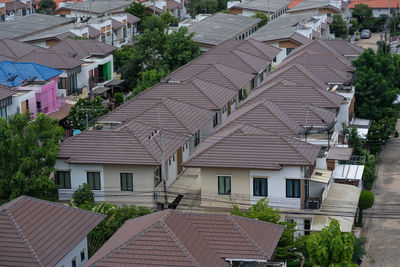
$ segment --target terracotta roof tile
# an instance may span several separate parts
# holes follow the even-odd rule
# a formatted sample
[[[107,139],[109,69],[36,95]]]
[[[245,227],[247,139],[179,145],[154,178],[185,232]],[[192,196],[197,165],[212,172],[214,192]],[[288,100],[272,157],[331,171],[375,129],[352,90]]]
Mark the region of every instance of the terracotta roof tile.
[[[293,165],[300,166],[313,165],[320,150],[319,146],[313,145],[288,137],[250,125],[243,124],[233,126],[225,127],[214,133],[204,142],[200,143],[199,147],[193,152],[188,161],[184,162],[183,166],[192,167],[240,168],[252,169],[277,170],[286,165]]]
[[[369,7],[374,8],[382,8],[380,9],[388,8],[389,6],[389,2],[385,0],[352,0],[349,4],[349,8],[353,8],[358,4],[367,4]],[[400,0],[391,0],[391,7],[394,8],[400,6]]]
[[[30,266],[34,265],[45,266],[54,266],[82,240],[86,237],[88,233],[102,221],[106,216],[51,202],[41,200],[25,196],[22,196],[0,207],[0,217],[1,227],[0,234],[1,244],[7,244],[7,246],[0,245],[0,261],[8,266]]]
[[[237,258],[253,260],[267,260],[271,259],[284,228],[282,226],[232,215],[198,214],[185,214],[172,210],[166,210],[141,217],[126,222],[88,262],[88,266],[108,266],[112,265],[127,266],[137,265],[156,266],[229,266],[228,262],[223,260],[227,258]]]

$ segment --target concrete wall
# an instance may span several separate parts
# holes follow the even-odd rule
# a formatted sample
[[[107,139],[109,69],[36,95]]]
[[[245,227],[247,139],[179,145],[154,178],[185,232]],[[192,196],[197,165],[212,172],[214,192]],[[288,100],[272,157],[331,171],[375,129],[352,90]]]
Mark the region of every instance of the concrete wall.
[[[337,122],[335,126],[335,127],[338,131],[342,131],[342,123],[345,122],[347,126],[348,124],[349,126],[349,109],[351,104],[351,100],[352,100],[354,96],[354,92],[350,92],[352,93],[337,93],[345,97],[345,100],[342,101],[337,117]]]
[[[124,204],[131,204],[144,206],[155,207],[154,194],[154,185],[153,167],[149,166],[118,165],[104,165],[104,177],[105,197],[105,201],[119,205]],[[132,173],[133,181],[133,191],[122,191],[121,186],[120,173]]]
[[[284,167],[279,171],[260,170],[238,169],[216,168],[201,168],[201,205],[205,207],[222,207],[229,208],[236,204],[240,207],[247,208],[264,197],[259,197],[253,196],[253,178],[256,177],[268,178],[268,199],[270,202],[271,206],[282,208],[297,209],[301,209],[301,198],[286,198],[286,179],[302,179],[303,176],[300,167]],[[218,195],[218,176],[222,176],[231,176],[231,195]]]
[[[72,260],[75,259],[76,261],[76,266],[79,267],[83,267],[86,263],[88,260],[88,258],[87,237],[86,237],[80,241],[76,246],[55,265],[55,267],[67,267],[72,266]],[[81,254],[82,250],[85,254],[85,258],[81,261]]]
[[[28,102],[30,113],[33,113],[33,116],[36,117],[36,101],[35,92],[33,91],[21,91],[19,92],[15,92],[17,93],[12,96],[12,104],[8,106],[7,107],[7,112],[8,116],[18,113],[21,113],[22,111],[21,103],[26,101],[27,100],[29,101]]]

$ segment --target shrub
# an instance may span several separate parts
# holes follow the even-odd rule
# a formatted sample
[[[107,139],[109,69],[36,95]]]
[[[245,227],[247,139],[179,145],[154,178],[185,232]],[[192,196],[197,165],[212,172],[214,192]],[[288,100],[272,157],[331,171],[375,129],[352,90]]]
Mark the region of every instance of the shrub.
[[[395,131],[394,137],[397,138],[399,137],[399,135],[398,131]]]
[[[123,105],[124,99],[124,95],[122,93],[118,92],[119,93],[115,93],[114,96],[115,101],[117,106],[121,105],[122,103]]]
[[[86,204],[94,204],[95,200],[94,199],[94,194],[90,189],[88,184],[87,183],[83,183],[85,184],[79,186],[79,188],[75,191],[74,192],[72,198],[74,199],[72,200],[75,205],[79,207],[80,206]]]
[[[365,248],[366,238],[364,237],[359,237],[361,238],[356,238],[354,242],[354,251],[353,255],[352,262],[357,264],[361,264],[361,260],[362,258],[366,253]]]
[[[358,206],[360,210],[359,213],[359,220],[358,224],[361,225],[362,225],[362,221],[363,211],[365,209],[371,208],[374,202],[374,195],[371,191],[363,190],[361,192],[359,201]]]

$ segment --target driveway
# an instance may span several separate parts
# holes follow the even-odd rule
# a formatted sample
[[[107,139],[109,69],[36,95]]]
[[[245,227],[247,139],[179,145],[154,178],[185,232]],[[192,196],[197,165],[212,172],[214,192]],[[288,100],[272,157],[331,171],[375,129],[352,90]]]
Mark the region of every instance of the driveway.
[[[362,266],[378,266],[383,267],[396,266],[400,266],[400,163],[400,138],[393,138],[389,140],[381,154],[381,162],[378,167],[378,178],[374,189],[375,197],[375,205],[371,208],[363,213],[368,217],[374,217],[365,219],[363,231],[366,235],[368,240],[366,245],[367,255],[364,259]],[[399,119],[396,128],[400,133],[400,121]]]
[[[367,39],[360,39],[360,41],[355,42],[355,43],[363,48],[367,49],[368,48],[372,48],[375,52],[377,49],[377,43],[380,39],[380,33],[372,33],[371,36],[371,38]],[[381,37],[384,38],[384,36]]]

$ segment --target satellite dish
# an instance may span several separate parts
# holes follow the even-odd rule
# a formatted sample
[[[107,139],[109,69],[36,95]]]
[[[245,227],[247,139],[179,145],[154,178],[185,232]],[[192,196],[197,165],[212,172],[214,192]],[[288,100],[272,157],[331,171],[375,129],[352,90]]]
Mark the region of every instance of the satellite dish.
[[[13,82],[18,76],[18,74],[14,74],[16,75],[9,76],[9,78],[5,81],[8,82]]]
[[[73,131],[73,136],[74,136],[80,133],[81,131],[77,129]]]
[[[26,81],[25,85],[27,85],[33,82],[37,79],[37,76],[35,76],[30,78]]]

